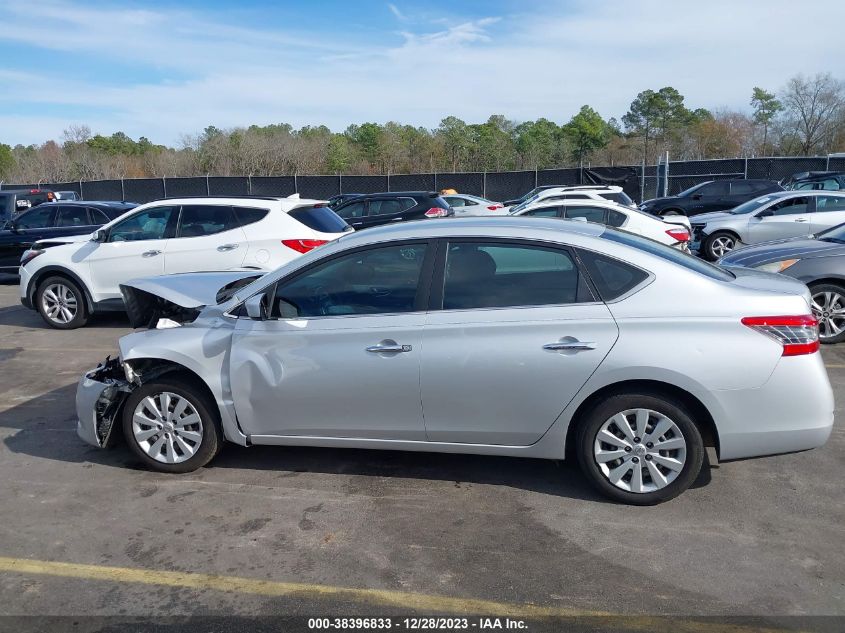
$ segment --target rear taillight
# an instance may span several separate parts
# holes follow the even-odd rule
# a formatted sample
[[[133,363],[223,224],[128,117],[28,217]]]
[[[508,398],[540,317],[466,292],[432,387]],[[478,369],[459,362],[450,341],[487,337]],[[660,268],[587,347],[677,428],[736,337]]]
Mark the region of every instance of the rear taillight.
[[[783,346],[783,356],[793,356],[811,354],[819,350],[819,332],[817,319],[811,315],[792,316],[745,317],[740,321],[745,325],[773,339]]]
[[[503,208],[503,204],[498,203],[491,205],[487,206],[487,210],[494,211],[498,209]]]
[[[24,252],[21,258],[20,266],[24,266],[31,261],[36,257],[44,253],[46,251],[39,249],[32,249]]]
[[[424,215],[428,218],[439,218],[448,216],[448,210],[444,208],[435,207],[427,210]]]
[[[674,239],[679,242],[686,242],[690,240],[690,235],[688,230],[684,228],[674,228],[666,231],[666,234]]]
[[[304,254],[318,247],[327,243],[327,240],[307,239],[291,239],[289,240],[282,240],[283,245],[296,251]]]

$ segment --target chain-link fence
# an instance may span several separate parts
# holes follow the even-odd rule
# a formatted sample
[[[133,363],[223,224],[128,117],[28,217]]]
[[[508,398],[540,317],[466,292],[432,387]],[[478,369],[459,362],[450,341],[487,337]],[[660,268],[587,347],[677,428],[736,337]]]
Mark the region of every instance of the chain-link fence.
[[[656,197],[663,193],[656,165],[624,167],[596,167],[498,172],[478,172],[366,175],[325,175],[202,177],[125,179],[55,183],[0,184],[0,189],[36,188],[40,187],[60,191],[74,191],[87,200],[126,200],[142,203],[167,197],[194,196],[235,196],[246,195],[269,196],[287,196],[298,192],[303,198],[325,199],[341,193],[374,193],[384,191],[419,191],[451,189],[500,201],[512,200],[538,186],[551,185],[571,185],[597,183],[620,184],[631,197],[638,201]],[[781,180],[797,172],[810,171],[845,170],[845,156],[824,156],[820,157],[778,157],[689,161],[669,161],[666,192],[672,196],[702,181],[732,178],[747,178]]]

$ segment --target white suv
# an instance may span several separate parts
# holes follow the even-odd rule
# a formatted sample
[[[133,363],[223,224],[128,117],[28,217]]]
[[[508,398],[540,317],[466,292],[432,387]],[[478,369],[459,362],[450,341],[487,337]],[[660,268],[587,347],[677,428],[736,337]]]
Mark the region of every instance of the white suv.
[[[49,325],[62,330],[84,326],[92,312],[124,310],[120,284],[131,279],[166,274],[251,268],[261,271],[273,270],[302,254],[351,230],[347,223],[320,201],[284,198],[205,197],[161,200],[140,206],[105,225],[93,234],[79,239],[37,242],[22,256],[20,272],[20,293],[22,305],[38,310]]]
[[[610,185],[576,185],[574,186],[565,186],[543,189],[520,204],[512,207],[507,208],[508,212],[515,214],[531,205],[544,201],[555,200],[593,200],[601,202],[610,201],[634,209],[638,207],[620,186]]]

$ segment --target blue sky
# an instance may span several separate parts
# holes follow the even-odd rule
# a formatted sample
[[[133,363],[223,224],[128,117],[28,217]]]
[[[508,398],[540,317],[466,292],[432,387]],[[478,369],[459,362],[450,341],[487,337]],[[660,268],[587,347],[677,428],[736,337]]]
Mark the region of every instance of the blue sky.
[[[604,117],[621,117],[639,90],[673,85],[686,96],[689,107],[746,109],[753,85],[776,90],[794,73],[838,72],[843,80],[841,24],[845,23],[845,1],[818,0],[805,10],[793,0],[674,0],[463,1],[259,1],[109,2],[70,0],[0,0],[0,86],[0,142],[29,144],[60,138],[67,126],[86,124],[96,133],[124,132],[177,146],[184,134],[195,134],[211,123],[221,128],[284,122],[297,126],[324,123],[339,131],[351,123],[396,121],[432,127],[450,113],[475,123],[496,112],[521,121],[544,117],[563,123],[585,103],[594,106]],[[806,10],[812,15],[810,32],[796,22]]]

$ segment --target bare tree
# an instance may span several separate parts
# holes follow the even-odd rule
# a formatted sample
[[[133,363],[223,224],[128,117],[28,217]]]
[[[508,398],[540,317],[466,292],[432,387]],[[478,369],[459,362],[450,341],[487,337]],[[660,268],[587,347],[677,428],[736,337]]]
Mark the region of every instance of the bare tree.
[[[809,77],[799,75],[789,80],[781,98],[787,120],[796,134],[800,153],[807,156],[829,150],[838,128],[842,123],[842,111],[845,106],[845,90],[841,81],[834,79],[830,72]]]

